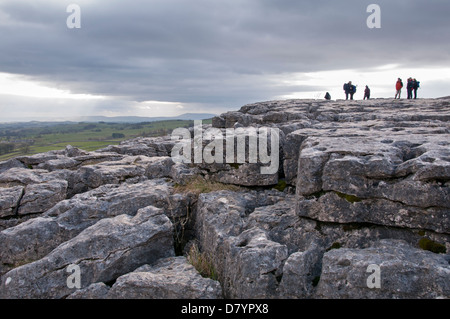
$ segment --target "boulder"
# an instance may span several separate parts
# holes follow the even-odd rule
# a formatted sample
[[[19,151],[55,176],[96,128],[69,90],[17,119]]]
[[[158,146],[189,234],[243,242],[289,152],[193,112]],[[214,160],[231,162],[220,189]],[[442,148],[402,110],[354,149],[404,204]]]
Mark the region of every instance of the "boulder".
[[[0,218],[8,217],[13,216],[17,213],[17,209],[20,201],[23,195],[24,188],[21,186],[16,186],[14,187],[0,188]]]
[[[66,198],[67,192],[68,182],[64,180],[51,180],[51,181],[43,183],[27,185],[24,190],[24,194],[20,201],[18,208],[18,215],[24,215],[31,214],[42,213],[53,207],[55,205]]]
[[[119,277],[109,291],[106,297],[110,299],[215,299],[222,298],[222,290],[219,282],[208,278],[203,278],[191,264],[189,264],[186,257],[171,257],[159,260],[153,265],[145,265],[132,272]]]
[[[70,285],[73,266],[79,267],[80,288],[84,288],[95,282],[110,282],[142,265],[152,263],[161,258],[174,256],[172,224],[162,210],[152,207],[147,207],[139,210],[134,217],[127,215],[120,215],[113,218],[105,218],[88,228],[72,239],[60,245],[45,257],[39,260],[13,269],[3,276],[0,288],[0,298],[62,298],[71,294],[76,287]]]
[[[414,248],[402,241],[388,240],[383,240],[369,248],[363,249],[335,249],[323,254],[322,270],[315,297],[320,298],[345,299],[428,299],[443,298],[448,299],[450,295],[450,268],[448,256],[433,253]]]

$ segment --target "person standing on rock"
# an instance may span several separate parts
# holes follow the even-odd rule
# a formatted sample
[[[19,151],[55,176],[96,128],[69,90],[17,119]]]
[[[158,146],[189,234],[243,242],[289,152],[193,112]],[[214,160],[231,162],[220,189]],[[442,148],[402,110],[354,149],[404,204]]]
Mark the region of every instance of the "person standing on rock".
[[[414,78],[412,82],[412,86],[414,93],[414,99],[418,98],[417,97],[417,91],[420,86],[420,82],[418,81]]]
[[[349,82],[344,84],[343,88],[345,92],[346,95],[346,99],[347,101],[350,94],[350,99],[353,100],[353,96],[356,91],[356,86],[351,84],[353,83],[350,80]]]
[[[413,83],[413,82],[412,78],[408,78],[407,85],[407,99],[412,99]]]
[[[397,99],[397,95],[399,100],[401,95],[401,90],[403,87],[403,83],[401,79],[402,78],[398,78],[397,82],[396,83],[396,92],[395,99]]]
[[[363,98],[365,101],[366,97],[369,101],[370,97],[370,88],[366,85],[364,93],[364,98]]]

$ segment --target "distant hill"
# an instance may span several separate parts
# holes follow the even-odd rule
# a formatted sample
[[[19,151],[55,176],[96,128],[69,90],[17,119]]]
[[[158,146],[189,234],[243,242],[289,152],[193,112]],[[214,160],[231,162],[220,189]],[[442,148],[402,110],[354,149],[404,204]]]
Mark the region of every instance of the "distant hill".
[[[130,123],[149,122],[171,120],[202,120],[209,119],[216,116],[216,114],[204,113],[186,113],[178,116],[170,117],[151,117],[129,116],[119,116],[115,117],[97,116],[89,116],[79,117],[72,120],[82,122],[103,122],[126,123]]]

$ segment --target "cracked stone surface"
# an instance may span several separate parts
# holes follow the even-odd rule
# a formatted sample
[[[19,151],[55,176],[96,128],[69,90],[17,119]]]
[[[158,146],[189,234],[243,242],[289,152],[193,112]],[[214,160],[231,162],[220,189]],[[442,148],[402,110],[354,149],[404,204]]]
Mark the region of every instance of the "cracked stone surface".
[[[267,145],[269,154],[278,146],[278,172],[261,175],[261,169],[269,163],[251,162],[248,147],[242,163],[218,153],[222,163],[174,163],[170,155],[176,142],[169,136],[150,138],[137,137],[90,153],[69,145],[65,149],[11,159],[0,163],[0,298],[7,298],[231,298],[450,298],[448,283],[450,279],[450,98],[408,100],[376,99],[366,101],[283,100],[252,103],[213,118],[212,125],[203,125],[199,131],[226,136],[227,129],[250,134],[242,144],[247,147],[259,128],[277,129],[280,145]],[[216,273],[218,281],[202,277],[187,261],[185,243],[195,243]],[[188,186],[195,178],[220,185],[224,189],[211,192],[177,192],[178,185]],[[372,289],[367,286],[369,262],[381,268],[381,288]],[[68,288],[68,265],[79,265],[81,272],[81,288]],[[211,152],[217,141],[212,136],[203,136],[201,146]],[[240,185],[240,191],[230,191],[228,185]],[[189,128],[191,139],[198,132]]]

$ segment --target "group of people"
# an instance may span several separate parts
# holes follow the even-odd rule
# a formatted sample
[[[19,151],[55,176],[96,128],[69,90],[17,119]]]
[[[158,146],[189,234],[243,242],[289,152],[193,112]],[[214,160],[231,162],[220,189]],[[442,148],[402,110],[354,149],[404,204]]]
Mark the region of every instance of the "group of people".
[[[412,99],[413,97],[413,91],[414,93],[414,99],[418,98],[417,97],[417,91],[420,86],[420,82],[410,77],[407,81],[407,99]],[[396,83],[396,92],[395,99],[397,99],[397,95],[399,100],[401,95],[401,90],[404,86],[401,78],[398,78],[397,82]]]
[[[343,89],[345,93],[346,97],[346,100],[350,99],[353,100],[353,96],[355,92],[356,94],[356,86],[352,84],[352,83],[350,80],[349,82],[344,84]],[[364,92],[364,100],[366,99],[370,99],[370,89],[366,84]],[[331,97],[328,92],[327,92],[325,96],[325,99],[329,100],[332,98]]]
[[[413,99],[413,92],[414,94],[414,99],[418,98],[417,97],[417,91],[420,86],[420,82],[410,77],[407,81],[407,99]],[[353,100],[353,96],[356,92],[356,86],[350,81],[344,84],[343,89],[346,96],[346,100],[350,99]],[[401,90],[403,87],[403,82],[399,77],[396,83],[396,90],[395,99],[400,99],[401,94]],[[370,89],[366,84],[364,92],[364,99],[370,99]],[[329,100],[332,98],[328,91],[325,96],[325,99]]]

